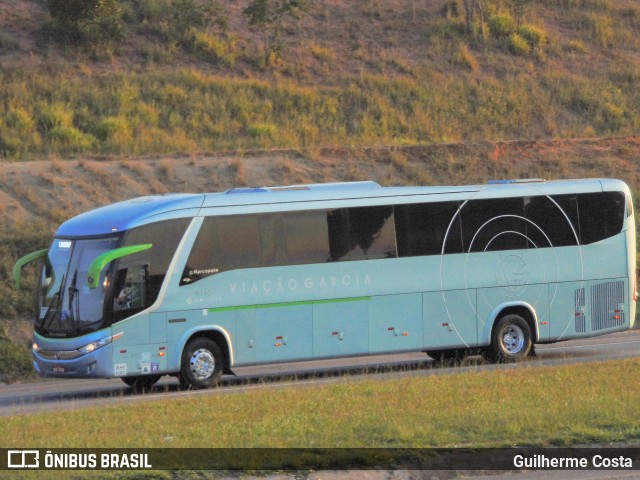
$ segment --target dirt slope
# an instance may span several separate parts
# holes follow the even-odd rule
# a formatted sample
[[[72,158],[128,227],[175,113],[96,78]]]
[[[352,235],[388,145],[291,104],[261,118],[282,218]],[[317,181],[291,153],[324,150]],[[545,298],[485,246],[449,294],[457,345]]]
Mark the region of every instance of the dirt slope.
[[[483,183],[490,179],[507,178],[549,178],[616,177],[627,181],[635,192],[640,189],[640,137],[621,138],[492,142],[419,146],[355,148],[330,148],[306,151],[281,150],[218,154],[202,154],[141,158],[89,158],[19,162],[0,162],[0,223],[17,223],[43,219],[53,226],[73,215],[101,205],[142,195],[175,192],[214,192],[237,186],[258,186],[341,181],[374,180],[384,185],[425,185]]]

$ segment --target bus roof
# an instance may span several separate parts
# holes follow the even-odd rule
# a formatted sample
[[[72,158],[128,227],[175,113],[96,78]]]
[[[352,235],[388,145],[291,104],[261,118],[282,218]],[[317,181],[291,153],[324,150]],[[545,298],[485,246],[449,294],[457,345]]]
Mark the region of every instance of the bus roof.
[[[223,207],[238,207],[249,213],[258,206],[279,204],[284,209],[291,209],[291,205],[314,203],[322,209],[321,202],[329,202],[335,207],[336,202],[356,200],[368,202],[375,198],[381,204],[398,201],[405,203],[430,200],[437,196],[439,200],[464,199],[481,194],[483,198],[492,197],[507,197],[538,194],[543,195],[610,190],[629,191],[625,183],[619,180],[601,179],[546,181],[536,179],[531,181],[521,180],[493,181],[486,185],[407,187],[382,187],[374,182],[354,182],[230,189],[225,192],[204,194],[173,194],[146,196],[112,204],[81,214],[63,223],[56,233],[56,237],[82,237],[107,235],[157,221],[175,218],[191,217],[200,214],[211,214]]]

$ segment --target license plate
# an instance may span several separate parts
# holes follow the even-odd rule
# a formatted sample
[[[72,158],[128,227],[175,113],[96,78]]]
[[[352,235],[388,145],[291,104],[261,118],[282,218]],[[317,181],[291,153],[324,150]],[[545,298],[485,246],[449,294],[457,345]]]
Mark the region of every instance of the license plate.
[[[65,373],[65,368],[61,366],[54,366],[52,370],[53,370],[54,373]]]

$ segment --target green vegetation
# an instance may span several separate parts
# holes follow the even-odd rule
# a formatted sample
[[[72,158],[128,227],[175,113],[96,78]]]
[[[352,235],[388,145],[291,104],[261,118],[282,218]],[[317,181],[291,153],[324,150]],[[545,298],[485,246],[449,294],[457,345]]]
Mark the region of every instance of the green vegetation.
[[[9,383],[15,380],[28,378],[34,376],[31,354],[27,347],[15,344],[9,337],[6,332],[4,326],[0,324],[0,352],[3,352],[0,356],[0,382]]]
[[[10,227],[5,226],[2,232],[2,241],[0,245],[0,318],[13,318],[31,311],[34,305],[34,293],[36,284],[35,267],[32,265],[24,267],[24,277],[23,288],[19,291],[14,288],[12,278],[12,269],[17,259],[28,253],[47,247],[50,241],[51,230],[42,220],[30,224],[26,222],[21,222]],[[0,365],[0,375],[6,372]],[[0,338],[7,338],[2,336],[2,331],[0,331]]]
[[[580,137],[589,129],[595,135],[628,135],[640,130],[640,118],[632,106],[640,104],[639,67],[621,64],[611,68],[609,78],[593,78],[553,71],[535,77],[526,71],[505,73],[510,78],[507,83],[489,76],[469,80],[483,69],[468,47],[461,47],[456,55],[466,71],[460,75],[443,77],[437,72],[425,71],[419,76],[398,76],[391,78],[376,74],[366,74],[337,85],[303,86],[289,80],[230,79],[186,68],[170,71],[154,68],[141,72],[121,72],[88,79],[83,75],[52,68],[47,73],[10,71],[0,72],[0,101],[10,106],[10,113],[0,121],[0,152],[8,158],[27,158],[39,155],[67,155],[80,153],[135,154],[285,147],[316,147],[326,145],[408,144],[501,138]],[[532,51],[531,42],[517,33],[509,36],[513,51],[520,54]],[[213,52],[216,47],[202,38],[201,49]]]
[[[150,154],[281,147],[314,148],[330,145],[390,145],[502,139],[631,135],[640,129],[636,105],[640,104],[640,66],[635,59],[640,46],[636,32],[640,24],[640,9],[631,2],[544,0],[539,9],[525,3],[499,0],[431,0],[430,7],[441,5],[442,17],[413,2],[369,2],[359,7],[340,5],[333,8],[300,0],[270,1],[245,0],[234,5],[212,0],[91,0],[78,9],[69,8],[70,2],[47,0],[41,32],[33,31],[42,60],[32,67],[9,61],[0,71],[0,100],[8,113],[0,119],[0,156],[11,159],[88,154]],[[20,51],[19,37],[8,30],[0,40],[0,57]],[[346,15],[349,22],[336,21]]]
[[[6,446],[26,445],[44,448],[88,447],[94,448],[151,447],[163,446],[181,448],[210,447],[441,447],[569,446],[584,443],[622,442],[640,438],[640,425],[637,419],[637,406],[640,401],[640,385],[631,381],[640,366],[640,360],[632,359],[570,366],[521,368],[498,371],[479,371],[425,377],[417,376],[281,389],[276,396],[271,390],[249,391],[227,395],[199,396],[195,399],[172,399],[66,412],[56,415],[51,413],[3,418],[3,441]],[[122,425],[137,425],[123,436]]]
[[[310,4],[308,0],[251,0],[242,13],[248,18],[249,26],[261,32],[263,41],[263,67],[270,66],[273,62],[275,57],[281,57],[284,44],[282,37],[283,22],[286,17],[299,18],[302,13],[308,12],[310,8]]]

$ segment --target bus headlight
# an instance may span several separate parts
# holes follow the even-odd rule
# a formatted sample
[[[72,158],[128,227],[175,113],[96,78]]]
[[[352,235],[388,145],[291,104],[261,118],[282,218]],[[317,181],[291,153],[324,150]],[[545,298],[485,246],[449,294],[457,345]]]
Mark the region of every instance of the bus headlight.
[[[110,343],[123,335],[123,333],[118,334],[106,337],[94,342],[92,342],[78,349],[81,353],[86,354],[90,353],[106,345],[110,344]]]

